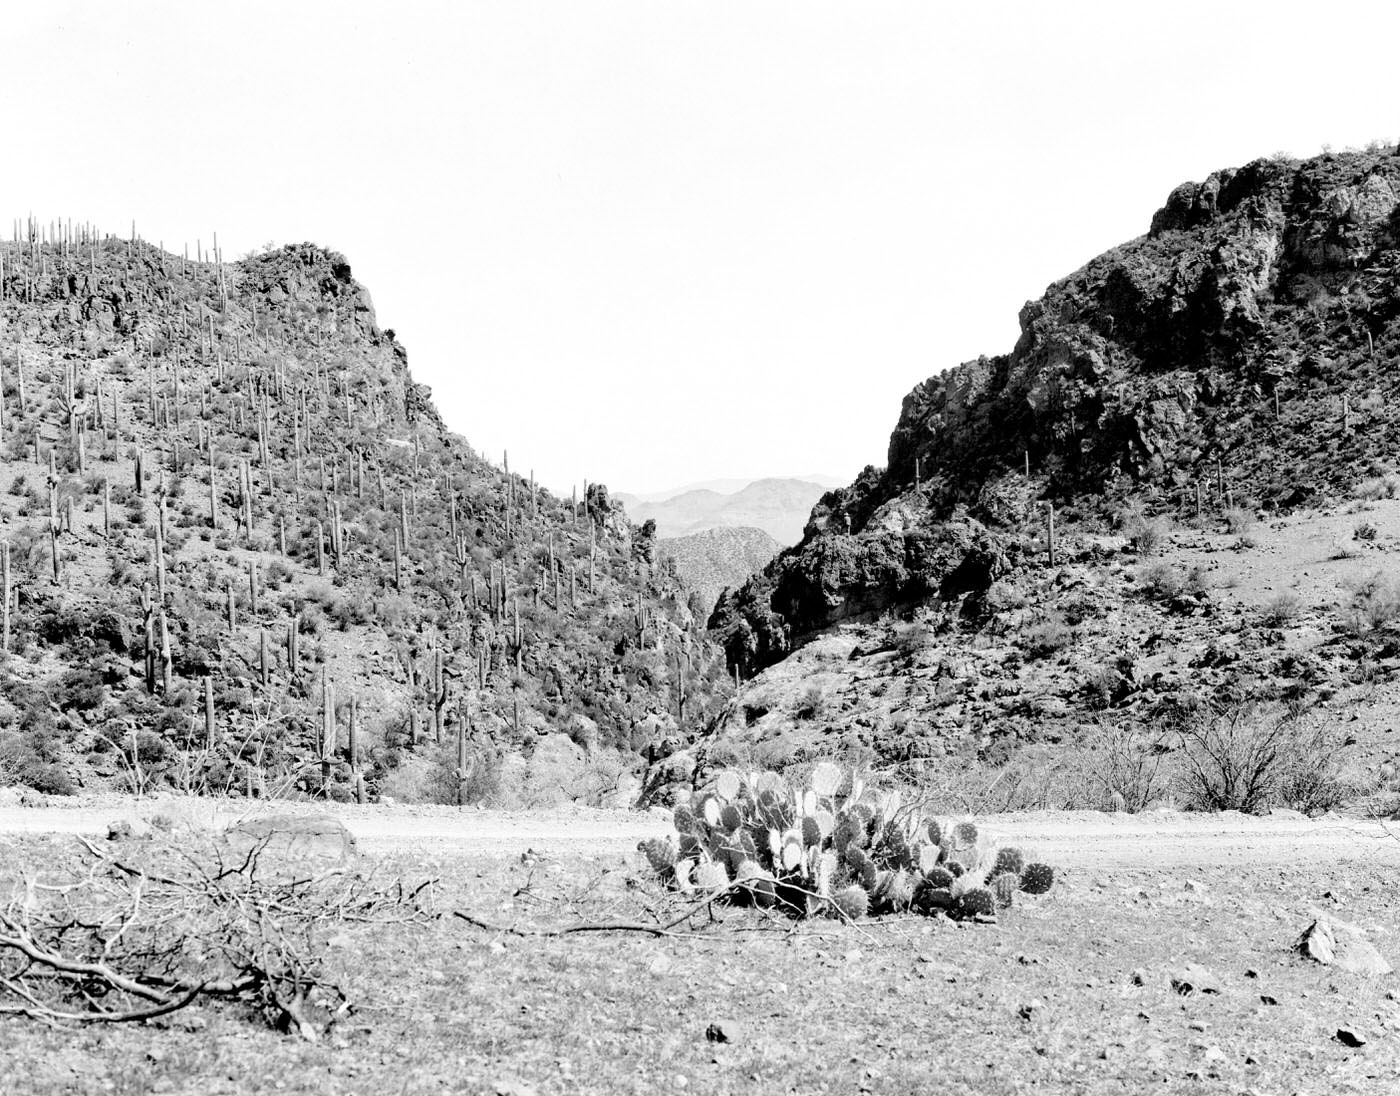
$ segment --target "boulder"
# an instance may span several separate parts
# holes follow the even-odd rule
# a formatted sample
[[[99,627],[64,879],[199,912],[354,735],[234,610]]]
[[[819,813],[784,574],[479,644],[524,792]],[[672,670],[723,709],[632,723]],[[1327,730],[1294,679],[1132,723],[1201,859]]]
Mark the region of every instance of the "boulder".
[[[41,807],[47,805],[47,797],[42,793],[26,785],[19,784],[0,788],[0,808],[25,807]]]
[[[1358,928],[1325,916],[1319,916],[1299,937],[1295,949],[1305,958],[1346,972],[1372,977],[1392,973],[1393,967],[1362,935]]]
[[[348,866],[356,857],[356,841],[352,833],[338,820],[327,815],[270,814],[249,818],[230,825],[221,836],[232,858],[247,859],[258,876],[286,881],[313,877],[324,872]]]
[[[109,841],[120,841],[141,840],[149,837],[153,832],[151,824],[138,817],[132,815],[108,821],[107,837]]]

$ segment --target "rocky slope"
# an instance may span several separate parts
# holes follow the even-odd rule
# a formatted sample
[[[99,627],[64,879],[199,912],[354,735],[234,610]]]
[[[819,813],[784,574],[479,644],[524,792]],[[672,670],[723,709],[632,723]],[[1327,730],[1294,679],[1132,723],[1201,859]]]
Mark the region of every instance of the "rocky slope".
[[[819,483],[789,478],[767,478],[754,481],[733,492],[704,489],[689,490],[663,499],[645,500],[619,494],[630,517],[637,524],[655,520],[658,537],[671,539],[720,528],[748,527],[762,530],[781,545],[791,545],[799,542],[812,507],[827,490]]]
[[[660,539],[658,545],[659,556],[673,564],[679,579],[699,596],[699,609],[707,616],[724,590],[739,587],[773,558],[782,547],[763,530],[749,527],[722,527],[686,536]]]
[[[444,427],[425,387],[414,382],[394,333],[378,328],[370,299],[342,256],[311,245],[292,246],[236,263],[186,261],[143,242],[33,224],[21,242],[0,243],[0,454],[0,537],[10,550],[6,653],[0,656],[0,783],[19,780],[58,792],[77,785],[178,786],[200,791],[526,802],[541,798],[603,798],[636,777],[642,754],[702,717],[725,677],[680,586],[657,562],[654,539],[636,531],[600,484],[575,501],[553,497],[507,469],[490,464]]]
[[[1344,585],[1331,593],[1324,620],[1278,620],[1259,603],[1225,613],[1187,546],[1214,537],[1215,549],[1250,553],[1270,537],[1238,531],[1263,520],[1366,525],[1343,510],[1356,492],[1384,496],[1394,458],[1400,329],[1400,157],[1386,150],[1254,163],[1179,187],[1152,218],[1148,234],[1096,258],[1021,310],[1021,338],[1009,353],[971,361],[921,383],[906,397],[890,440],[887,465],[820,499],[801,541],[718,606],[710,623],[740,674],[749,679],[807,647],[833,656],[835,711],[878,710],[871,694],[893,686],[864,680],[874,648],[912,691],[864,729],[869,747],[889,755],[937,754],[950,747],[996,757],[1011,743],[1070,734],[1097,711],[1136,713],[1190,694],[1308,698],[1351,680],[1359,664],[1386,677],[1395,640],[1387,623],[1357,630],[1342,619],[1365,594]],[[733,733],[762,726],[768,707],[741,702],[722,724]],[[1173,651],[1195,672],[1157,673],[1149,658]],[[1377,551],[1373,541],[1347,531],[1336,554]],[[759,676],[755,693],[784,676],[806,681],[806,665]],[[1056,558],[1050,559],[1048,518],[1054,508]]]

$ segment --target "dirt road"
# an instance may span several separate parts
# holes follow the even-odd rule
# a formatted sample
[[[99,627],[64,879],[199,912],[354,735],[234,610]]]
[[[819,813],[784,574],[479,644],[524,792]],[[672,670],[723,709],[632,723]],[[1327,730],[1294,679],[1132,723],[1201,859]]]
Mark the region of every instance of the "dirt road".
[[[366,852],[419,850],[430,854],[490,858],[517,856],[529,849],[552,856],[610,858],[629,855],[640,839],[669,832],[669,813],[568,809],[532,812],[508,812],[405,805],[395,807],[293,804],[237,810],[213,801],[163,800],[144,802],[107,798],[39,807],[0,807],[0,833],[68,833],[105,834],[109,820],[132,814],[148,817],[165,810],[204,823],[222,824],[255,812],[333,813],[354,832]],[[1379,823],[1334,816],[1317,819],[1294,817],[1255,818],[1236,814],[1202,815],[1163,811],[1133,816],[1077,811],[994,816],[981,822],[996,839],[1021,844],[1031,856],[1086,869],[1134,866],[1260,864],[1299,865],[1306,863],[1360,861],[1400,865],[1400,823]]]

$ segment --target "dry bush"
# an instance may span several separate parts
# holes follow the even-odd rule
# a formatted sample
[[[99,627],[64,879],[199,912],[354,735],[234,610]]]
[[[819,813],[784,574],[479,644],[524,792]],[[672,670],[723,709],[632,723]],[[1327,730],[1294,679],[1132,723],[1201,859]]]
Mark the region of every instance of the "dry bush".
[[[1252,814],[1277,805],[1308,811],[1327,810],[1341,802],[1348,792],[1338,772],[1338,742],[1334,733],[1314,718],[1286,709],[1248,705],[1225,710],[1206,708],[1184,720],[1179,730],[1181,742],[1178,784],[1185,805],[1196,810],[1236,810]]]
[[[1356,496],[1362,499],[1371,500],[1392,499],[1400,496],[1400,479],[1393,474],[1387,474],[1362,481],[1355,489]]]
[[[0,877],[0,1012],[60,1024],[135,1022],[173,1012],[206,998],[230,999],[250,1006],[276,1026],[314,1040],[352,1005],[328,971],[328,939],[349,922],[415,921],[422,913],[400,884],[388,888],[342,864],[313,870],[270,851],[271,837],[233,842],[221,836],[201,840],[187,830],[176,837],[160,836],[103,847],[81,838],[75,847],[10,865]]]
[[[1032,658],[1045,658],[1058,652],[1068,645],[1073,637],[1072,630],[1066,625],[1063,615],[1052,609],[1039,620],[1025,629],[1022,637],[1026,652]]]
[[[1269,600],[1263,607],[1262,621],[1266,626],[1275,628],[1282,627],[1292,622],[1300,611],[1300,601],[1293,591],[1284,591]]]
[[[1241,535],[1246,533],[1252,528],[1255,519],[1253,513],[1237,507],[1227,511],[1224,516],[1225,523],[1227,532],[1234,535]]]
[[[1179,569],[1163,560],[1144,567],[1137,573],[1137,581],[1144,595],[1153,601],[1170,601],[1180,596],[1184,590],[1185,581]]]
[[[1380,630],[1400,616],[1400,581],[1377,572],[1351,587],[1351,598],[1341,609],[1341,622],[1345,630],[1356,636],[1361,636]]]
[[[928,809],[941,813],[995,814],[1022,811],[1086,809],[1090,804],[1081,767],[1070,752],[1026,747],[1001,766],[979,761],[907,762],[881,772],[886,782],[892,787],[909,786],[914,789],[911,794]]]
[[[1096,809],[1138,813],[1166,796],[1171,782],[1171,770],[1166,766],[1170,750],[1163,735],[1141,726],[1128,724],[1119,726],[1105,725],[1086,743],[1080,757],[1083,783],[1093,800],[1089,805]]]
[[[1117,520],[1134,552],[1142,556],[1148,556],[1156,554],[1165,542],[1169,532],[1169,526],[1163,518],[1149,518],[1140,512],[1133,510],[1120,515]]]

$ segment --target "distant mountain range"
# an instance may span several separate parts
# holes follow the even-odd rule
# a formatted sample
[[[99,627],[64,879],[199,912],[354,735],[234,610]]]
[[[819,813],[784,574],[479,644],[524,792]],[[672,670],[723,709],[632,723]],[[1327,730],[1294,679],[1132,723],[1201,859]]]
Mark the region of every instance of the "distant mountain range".
[[[651,519],[657,522],[657,535],[664,539],[687,536],[713,529],[747,527],[762,530],[781,545],[793,545],[800,541],[813,506],[837,482],[829,477],[814,476],[806,478],[769,478],[754,480],[712,480],[649,495],[621,494],[615,496],[626,508],[631,520],[639,524]]]

